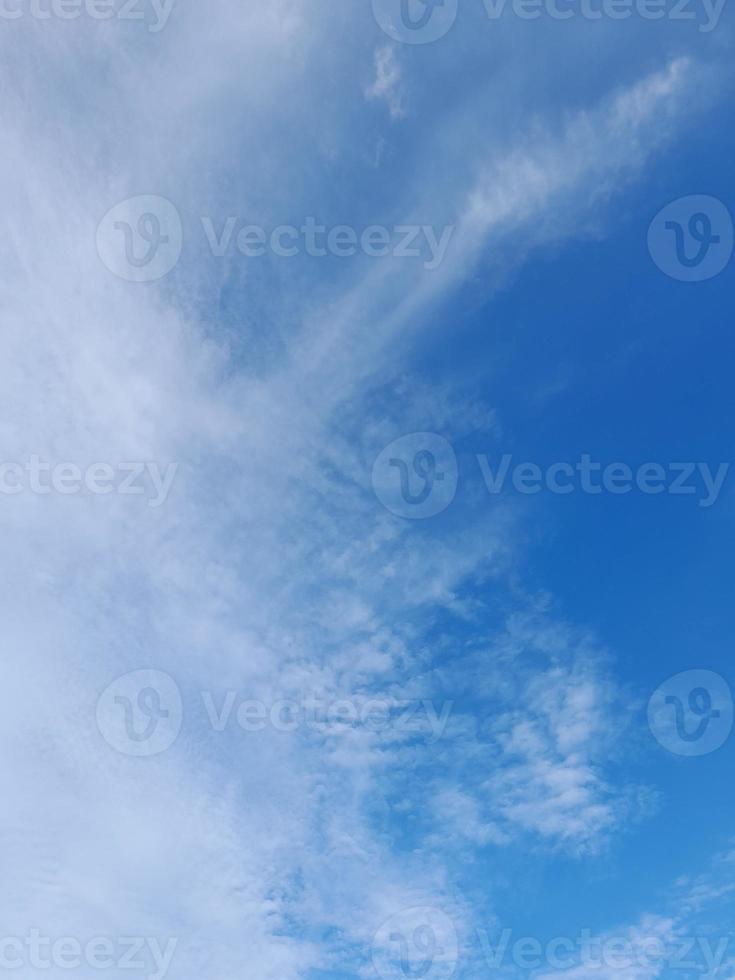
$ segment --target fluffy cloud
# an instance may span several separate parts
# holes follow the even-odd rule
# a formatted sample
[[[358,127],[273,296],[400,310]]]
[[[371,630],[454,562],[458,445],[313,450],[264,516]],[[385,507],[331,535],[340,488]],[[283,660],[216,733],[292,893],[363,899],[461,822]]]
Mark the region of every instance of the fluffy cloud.
[[[244,962],[262,978],[295,976],[349,962],[362,970],[373,933],[397,909],[428,904],[468,912],[453,890],[449,867],[393,847],[389,834],[377,832],[373,801],[390,791],[397,770],[410,774],[426,762],[426,747],[395,733],[344,732],[335,738],[269,730],[253,739],[237,728],[214,734],[200,708],[200,691],[238,689],[255,698],[434,697],[441,678],[426,649],[433,615],[469,615],[462,585],[500,573],[513,544],[507,514],[421,533],[379,510],[369,488],[370,462],[391,428],[418,425],[427,400],[395,385],[396,359],[418,334],[422,319],[500,242],[516,263],[535,245],[575,233],[576,221],[632,177],[674,129],[692,67],[681,59],[577,115],[557,132],[532,129],[512,151],[480,141],[471,184],[444,192],[446,175],[405,174],[384,209],[409,221],[431,202],[458,227],[454,247],[436,274],[403,262],[331,271],[311,289],[302,266],[240,270],[192,246],[170,278],[156,286],[116,280],[95,255],[95,225],[117,200],[139,193],[163,193],[176,202],[191,243],[201,214],[239,207],[263,221],[340,209],[330,173],[350,169],[359,85],[335,95],[332,73],[370,52],[357,43],[340,52],[337,42],[350,13],[317,23],[307,4],[181,6],[160,36],[117,24],[18,22],[2,79],[5,93],[3,239],[2,428],[5,459],[179,462],[179,475],[165,507],[152,511],[138,498],[22,494],[4,499],[3,613],[12,661],[4,676],[2,775],[8,792],[1,825],[10,893],[0,903],[7,935],[41,927],[48,935],[150,935],[178,938],[176,977],[237,976]],[[520,830],[585,849],[610,833],[620,816],[599,752],[616,694],[575,656],[553,654],[536,680],[507,658],[508,687],[490,735],[504,762],[477,785],[437,785],[436,819],[477,845],[504,843]],[[172,675],[183,693],[186,723],[177,744],[155,760],[122,757],[105,744],[95,726],[96,697],[119,674],[151,665]],[[491,409],[449,398],[440,413],[446,428],[491,424]],[[391,55],[381,55],[372,91],[400,115],[399,76]],[[372,151],[383,134],[372,133],[358,145],[360,174],[373,170],[367,217],[383,198]],[[457,748],[469,746],[464,712]]]

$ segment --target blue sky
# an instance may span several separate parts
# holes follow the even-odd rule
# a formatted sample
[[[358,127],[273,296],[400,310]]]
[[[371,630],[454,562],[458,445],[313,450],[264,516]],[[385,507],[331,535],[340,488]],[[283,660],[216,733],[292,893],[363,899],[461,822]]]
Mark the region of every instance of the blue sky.
[[[731,547],[735,516],[732,305],[732,10],[701,3],[649,20],[631,0],[627,18],[552,15],[548,0],[530,17],[475,0],[431,6],[408,0],[408,14],[428,27],[402,27],[400,0],[140,3],[66,6],[8,0],[0,13],[3,49],[2,422],[3,607],[6,637],[0,764],[6,796],[0,821],[0,974],[93,979],[103,968],[88,944],[103,942],[106,976],[185,980],[391,980],[735,978],[735,858]],[[586,457],[600,469],[619,464],[629,492],[586,492],[577,464]],[[710,220],[707,257],[686,267],[674,246],[678,226],[690,258]],[[635,481],[646,464],[660,469],[660,493],[644,492]],[[670,493],[677,466],[687,468],[692,493]],[[137,965],[124,965],[125,937],[139,937]],[[528,464],[539,492],[522,492],[521,464]],[[28,938],[35,929],[47,941],[44,964]],[[599,945],[598,959],[588,962],[580,935]],[[548,489],[554,471],[570,492]]]

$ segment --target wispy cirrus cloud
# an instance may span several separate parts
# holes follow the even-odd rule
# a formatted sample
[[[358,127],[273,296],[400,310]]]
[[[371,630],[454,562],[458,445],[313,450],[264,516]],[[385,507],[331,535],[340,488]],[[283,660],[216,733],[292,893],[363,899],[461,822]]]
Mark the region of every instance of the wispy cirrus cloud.
[[[479,847],[505,845],[521,833],[586,854],[619,827],[623,805],[602,758],[616,696],[613,682],[561,633],[510,631],[503,643],[545,658],[539,675],[497,646],[486,654],[506,672],[497,691],[481,690],[473,711],[463,707],[438,748],[398,736],[349,731],[334,741],[270,731],[254,740],[235,729],[215,738],[194,709],[202,688],[245,690],[255,697],[420,697],[460,686],[432,657],[432,626],[444,614],[466,622],[484,603],[465,596],[466,584],[502,576],[515,549],[512,517],[502,512],[421,533],[380,510],[369,487],[370,463],[389,436],[430,416],[434,426],[461,431],[492,425],[492,409],[457,395],[430,406],[419,386],[395,382],[397,363],[447,296],[502,248],[513,268],[534,246],[577,234],[577,225],[638,172],[676,128],[694,66],[680,59],[556,129],[532,129],[512,152],[481,142],[473,156],[474,182],[446,190],[446,175],[405,175],[384,209],[410,220],[431,204],[457,228],[440,268],[363,263],[307,289],[286,267],[246,273],[194,253],[158,288],[114,280],[94,252],[96,222],[120,197],[154,190],[176,200],[189,231],[204,206],[239,200],[276,220],[308,206],[336,207],[324,170],[337,158],[344,168],[355,96],[325,100],[342,13],[321,30],[302,3],[182,11],[156,41],[113,28],[52,33],[39,24],[20,24],[3,75],[17,90],[4,109],[3,450],[13,460],[36,451],[52,459],[177,461],[181,468],[166,507],[152,513],[135,500],[20,497],[6,500],[3,607],[14,663],[5,675],[2,772],[10,793],[3,818],[4,876],[14,887],[0,905],[8,931],[42,923],[50,934],[140,933],[178,937],[176,976],[235,975],[245,962],[263,978],[294,976],[355,962],[363,970],[372,934],[398,908],[435,904],[468,915],[453,885],[451,862],[401,850],[377,824],[375,800],[389,797],[397,774],[477,753],[484,763],[480,779],[432,777],[437,794],[427,835],[450,832]],[[168,753],[150,761],[117,756],[95,728],[95,700],[114,676],[150,664],[171,674],[181,689],[189,723]],[[392,54],[363,65],[377,72],[370,94],[385,100],[394,119],[402,114],[401,76]],[[219,318],[247,322],[248,345],[236,348]],[[33,70],[36,42],[47,61],[57,97]],[[470,724],[490,709],[494,718],[475,747]],[[74,123],[66,133],[44,129],[54,109]],[[278,155],[289,132],[300,167]],[[366,211],[382,202],[379,173]]]

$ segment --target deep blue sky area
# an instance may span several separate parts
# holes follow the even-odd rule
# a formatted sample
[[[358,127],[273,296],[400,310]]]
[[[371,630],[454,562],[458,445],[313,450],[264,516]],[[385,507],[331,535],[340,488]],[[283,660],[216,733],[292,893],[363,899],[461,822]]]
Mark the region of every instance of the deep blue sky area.
[[[645,243],[649,221],[668,201],[692,192],[714,195],[735,210],[730,186],[735,143],[732,129],[704,125],[680,145],[675,160],[658,158],[647,177],[623,197],[620,218],[602,241],[575,242],[535,257],[504,290],[491,296],[480,310],[463,314],[461,300],[444,314],[453,325],[425,354],[423,368],[433,380],[469,378],[497,411],[504,434],[497,439],[473,440],[463,461],[472,469],[471,452],[512,453],[517,461],[529,460],[545,466],[558,461],[577,461],[585,452],[601,463],[683,462],[730,463],[735,435],[735,417],[732,410],[735,346],[732,260],[722,273],[708,282],[682,283],[665,276],[652,262]],[[663,665],[707,665],[726,670],[734,657],[725,639],[735,624],[732,600],[731,545],[735,522],[735,473],[729,472],[721,494],[712,507],[699,507],[700,496],[580,494],[534,497],[538,535],[528,570],[577,616],[595,626],[620,657],[653,678]]]
[[[442,313],[442,323],[452,323],[421,356],[422,370],[436,383],[465,381],[497,410],[502,435],[465,438],[458,447],[461,473],[476,470],[473,454],[483,452],[497,461],[503,452],[544,467],[558,461],[577,461],[584,452],[602,463],[684,462],[731,463],[735,441],[732,382],[735,375],[734,263],[709,282],[682,283],[665,276],[647,254],[646,233],[653,216],[672,199],[695,193],[717,196],[735,213],[732,185],[735,133],[709,120],[680,143],[675,154],[657,158],[644,178],[620,197],[615,218],[602,238],[538,251],[505,288],[477,303],[481,263],[472,286]],[[525,497],[529,549],[523,560],[526,582],[553,593],[555,609],[592,629],[616,660],[621,676],[640,697],[674,673],[695,668],[712,669],[735,682],[732,552],[735,527],[735,472],[729,472],[719,499],[710,508],[699,507],[699,496],[581,494]],[[512,902],[513,912],[527,926],[538,912],[531,895],[540,894],[551,934],[576,915],[583,917],[592,897],[601,917],[636,917],[649,902],[648,884],[706,866],[713,849],[727,845],[735,796],[735,746],[731,742],[705,759],[679,759],[659,748],[647,732],[626,761],[629,778],[657,783],[661,795],[648,819],[628,828],[607,857],[580,865],[562,856],[551,858],[531,885],[522,857],[518,861],[520,902]],[[491,876],[498,859],[489,853],[481,867]],[[637,722],[645,730],[645,697],[637,710]],[[556,917],[548,904],[555,891],[561,896]]]

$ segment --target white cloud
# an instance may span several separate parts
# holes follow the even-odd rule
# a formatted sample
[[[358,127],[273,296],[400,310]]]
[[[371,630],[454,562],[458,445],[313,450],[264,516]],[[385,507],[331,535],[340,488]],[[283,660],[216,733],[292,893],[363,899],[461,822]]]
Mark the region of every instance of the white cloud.
[[[365,97],[369,100],[384,100],[387,105],[392,119],[401,119],[405,114],[404,101],[405,97],[401,85],[401,70],[393,47],[388,44],[375,50],[375,79],[365,90]]]
[[[3,219],[3,453],[12,460],[37,452],[55,460],[180,460],[182,470],[166,507],[151,512],[134,499],[33,497],[4,498],[3,612],[12,664],[4,678],[2,775],[8,792],[1,827],[9,852],[4,876],[11,888],[0,904],[7,935],[40,926],[49,934],[179,936],[176,977],[237,976],[244,965],[263,979],[299,976],[365,949],[376,926],[398,908],[426,904],[460,908],[446,868],[398,853],[373,829],[366,801],[406,747],[363,738],[329,751],[317,740],[271,733],[255,741],[237,731],[215,739],[195,710],[198,690],[235,687],[263,699],[310,693],[401,692],[423,682],[422,611],[457,608],[462,582],[498,569],[507,550],[505,514],[438,536],[413,535],[372,503],[364,463],[382,437],[382,426],[366,437],[337,423],[380,383],[392,378],[398,340],[417,328],[420,315],[465,277],[489,247],[522,239],[517,251],[570,232],[591,197],[607,196],[657,148],[682,98],[682,62],[571,123],[562,136],[533,135],[519,152],[491,161],[459,213],[457,246],[437,275],[385,265],[342,278],[327,308],[297,290],[256,284],[252,296],[276,304],[273,333],[236,361],[217,332],[218,304],[233,280],[232,269],[192,255],[160,288],[127,284],[113,278],[93,253],[96,221],[121,197],[154,190],[178,201],[189,237],[199,209],[237,199],[278,217],[310,194],[290,186],[315,131],[321,132],[316,170],[333,159],[346,106],[324,103],[337,20],[321,35],[305,4],[283,3],[246,7],[219,4],[174,18],[158,40],[109,29],[53,32],[41,24],[20,24],[2,80],[19,94],[7,101],[1,176],[6,198]],[[529,714],[509,711],[496,735],[502,750],[517,761],[492,784],[503,821],[552,837],[589,841],[614,826],[614,805],[587,742],[601,738],[594,715],[610,703],[606,687],[567,666],[547,669],[548,688],[525,686]],[[188,720],[177,746],[156,760],[116,757],[95,730],[95,698],[118,673],[150,665],[172,673],[183,690]],[[441,796],[440,811],[476,843],[503,839],[483,822],[482,805],[453,787]],[[401,114],[400,76],[392,55],[382,55],[372,92]],[[436,199],[450,212],[455,199],[439,181],[417,189],[406,208]],[[463,426],[475,410],[449,405],[445,423]],[[33,71],[35,42],[48,60],[48,75]],[[277,158],[286,137],[295,130],[294,160]],[[251,301],[247,287],[230,300],[237,310]],[[420,396],[406,419],[422,415]],[[204,318],[201,297],[216,304]]]

